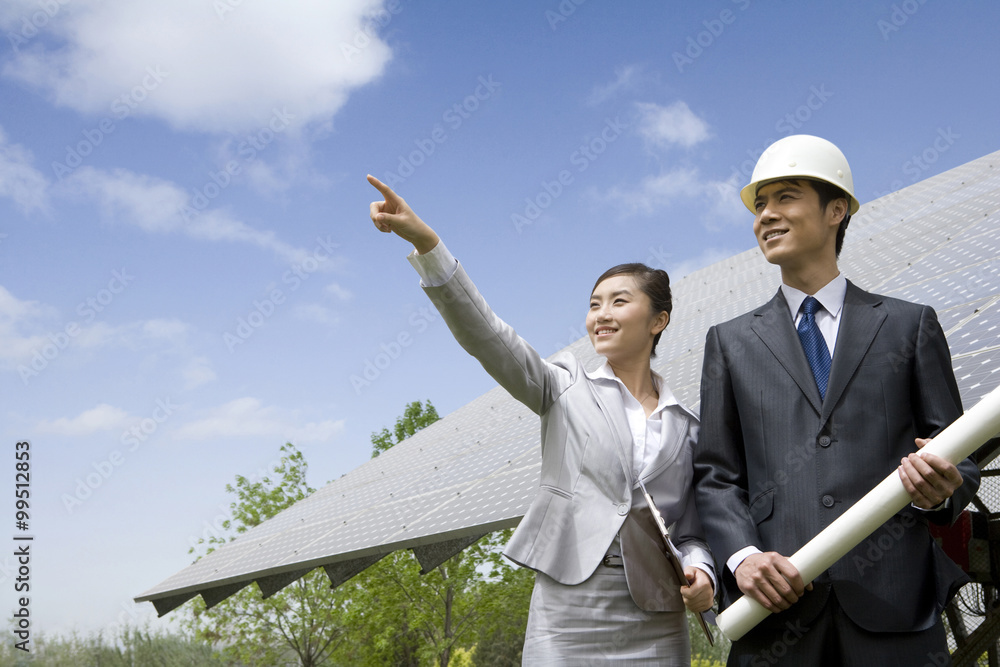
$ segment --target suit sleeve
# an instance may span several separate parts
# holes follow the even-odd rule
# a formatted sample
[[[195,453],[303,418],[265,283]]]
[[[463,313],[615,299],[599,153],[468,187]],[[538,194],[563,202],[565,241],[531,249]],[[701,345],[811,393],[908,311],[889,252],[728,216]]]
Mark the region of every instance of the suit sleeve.
[[[574,381],[569,370],[546,361],[505,322],[494,313],[460,264],[446,282],[439,286],[424,286],[424,290],[442,316],[458,343],[470,354],[477,359],[488,373],[515,398],[537,414],[543,414],[561,393]]]
[[[684,510],[670,529],[670,533],[677,549],[681,553],[683,566],[693,566],[704,570],[710,577],[715,591],[719,590],[713,557],[707,542],[694,499],[693,486],[689,495],[685,498]],[[692,453],[697,442],[699,431],[698,421],[692,420],[689,427],[688,439],[684,446],[691,448]]]
[[[914,375],[911,385],[911,401],[914,418],[914,427],[918,438],[934,437],[961,415],[963,410],[960,394],[954,374],[950,353],[944,333],[932,308],[924,306],[922,310],[914,348]],[[936,523],[946,524],[954,521],[976,494],[980,481],[979,468],[971,457],[962,461],[957,467],[963,478],[963,483],[956,491],[947,507],[936,511],[925,513],[928,519]]]
[[[712,327],[707,334],[701,385],[701,433],[694,450],[694,481],[697,509],[720,574],[727,581],[733,576],[725,567],[726,560],[737,551],[748,546],[760,547],[761,542],[749,509],[750,501],[747,486],[747,472],[741,425],[732,383],[731,372],[717,327]]]

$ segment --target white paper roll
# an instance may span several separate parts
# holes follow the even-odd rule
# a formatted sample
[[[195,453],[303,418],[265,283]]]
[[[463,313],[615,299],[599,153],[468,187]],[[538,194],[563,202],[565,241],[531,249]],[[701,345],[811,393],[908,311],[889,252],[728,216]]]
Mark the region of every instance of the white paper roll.
[[[899,478],[898,472],[894,469],[883,481],[788,559],[799,571],[804,582],[810,582],[831,566],[910,502],[910,497]],[[955,464],[968,457],[984,443],[1000,431],[1000,387],[996,387],[973,407],[939,434],[921,451],[935,454]],[[725,636],[735,642],[771,613],[750,596],[744,595],[717,617],[717,624]]]

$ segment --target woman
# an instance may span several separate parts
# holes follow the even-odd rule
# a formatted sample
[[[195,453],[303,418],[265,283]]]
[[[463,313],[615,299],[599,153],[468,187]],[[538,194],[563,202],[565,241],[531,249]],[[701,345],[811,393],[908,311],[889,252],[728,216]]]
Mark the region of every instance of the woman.
[[[371,204],[371,218],[380,232],[393,232],[415,246],[409,259],[420,275],[422,285],[458,340],[510,394],[542,417],[540,489],[504,552],[511,560],[536,571],[523,654],[524,665],[630,664],[688,665],[690,652],[684,606],[699,613],[712,605],[715,575],[693,503],[691,448],[697,436],[698,418],[676,402],[669,389],[649,367],[656,343],[669,321],[671,306],[668,274],[637,264],[617,266],[603,274],[593,289],[585,325],[596,351],[608,361],[591,374],[568,352],[546,362],[490,309],[465,272],[433,231],[388,187],[369,174],[368,180],[385,198]],[[675,524],[671,535],[683,557],[687,586],[672,582],[661,539],[639,488],[640,480],[648,488],[668,524]]]

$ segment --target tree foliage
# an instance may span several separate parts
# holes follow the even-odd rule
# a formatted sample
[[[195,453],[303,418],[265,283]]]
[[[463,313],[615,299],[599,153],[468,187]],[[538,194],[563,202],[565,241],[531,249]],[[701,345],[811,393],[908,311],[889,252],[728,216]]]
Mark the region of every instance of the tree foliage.
[[[487,535],[427,574],[421,575],[419,565],[411,552],[395,552],[358,577],[371,583],[365,603],[352,606],[352,613],[364,616],[364,620],[351,626],[363,626],[374,632],[382,651],[367,665],[415,665],[435,664],[447,667],[458,650],[476,647],[471,656],[475,664],[519,665],[533,573],[513,567],[502,559],[500,552],[510,535],[510,530]],[[391,432],[387,429],[372,434],[373,458],[439,419],[436,410],[429,400],[424,405],[417,401],[409,404]],[[487,636],[493,639],[484,656],[479,643]],[[510,661],[496,660],[505,651],[512,654]]]
[[[210,609],[206,609],[201,597],[194,601],[189,624],[198,638],[221,647],[221,652],[228,660],[247,665],[276,665],[296,661],[304,667],[324,665],[343,642],[346,633],[342,621],[346,601],[340,591],[332,590],[323,570],[314,570],[264,601],[256,585],[249,586]],[[300,452],[290,442],[281,448],[282,456],[272,475],[256,480],[237,475],[235,485],[226,485],[226,491],[237,496],[230,506],[232,516],[222,524],[228,535],[211,537],[201,542],[207,546],[205,554],[230,541],[312,493],[306,481],[308,465]]]
[[[316,569],[264,601],[254,584],[207,610],[200,597],[193,603],[189,624],[198,639],[215,645],[225,660],[242,665],[300,664],[307,667],[331,664],[409,667],[470,665],[502,665],[519,665],[533,574],[517,568],[504,561],[499,552],[511,531],[500,531],[484,537],[427,574],[420,574],[420,566],[411,551],[396,551],[332,591],[324,571]],[[302,454],[291,444],[286,444],[272,474],[257,480],[240,476],[225,489],[234,496],[231,518],[222,524],[226,535],[201,541],[205,555],[313,493],[306,480],[308,466]],[[408,404],[392,430],[372,433],[373,458],[439,419],[433,404],[416,401]]]
[[[372,458],[376,457],[385,451],[429,425],[435,422],[439,419],[438,413],[429,399],[424,407],[420,400],[412,402],[407,405],[402,416],[397,419],[394,429],[391,433],[388,428],[383,428],[380,432],[372,433],[371,439],[373,447]]]

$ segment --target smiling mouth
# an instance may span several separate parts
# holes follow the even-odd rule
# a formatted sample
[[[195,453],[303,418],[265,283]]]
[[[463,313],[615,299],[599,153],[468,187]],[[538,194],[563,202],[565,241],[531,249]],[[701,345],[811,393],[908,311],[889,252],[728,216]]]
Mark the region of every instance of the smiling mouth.
[[[599,337],[608,335],[612,334],[617,331],[613,329],[603,328],[605,329],[599,329],[595,330],[595,336]]]
[[[773,230],[766,233],[763,237],[764,240],[767,241],[771,239],[785,234],[788,230]]]

